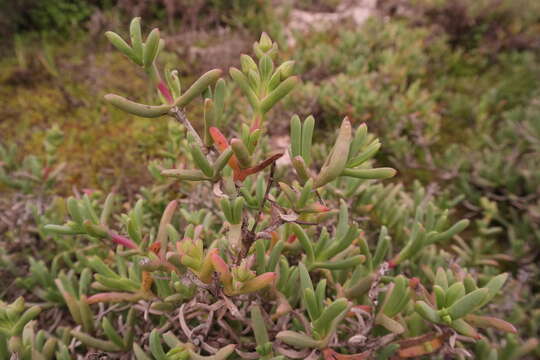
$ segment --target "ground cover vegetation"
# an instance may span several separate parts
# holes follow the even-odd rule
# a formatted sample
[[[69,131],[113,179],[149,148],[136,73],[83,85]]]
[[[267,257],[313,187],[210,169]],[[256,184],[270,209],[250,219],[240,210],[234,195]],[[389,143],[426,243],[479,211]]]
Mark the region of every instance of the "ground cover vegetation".
[[[0,183],[0,359],[92,359],[101,357],[127,359],[390,359],[419,358],[532,359],[540,356],[538,337],[540,314],[538,252],[540,241],[540,10],[529,1],[380,0],[362,25],[350,19],[300,30],[288,22],[298,12],[332,15],[356,5],[329,0],[290,2],[212,1],[26,1],[10,4],[0,22],[14,38],[1,62]]]

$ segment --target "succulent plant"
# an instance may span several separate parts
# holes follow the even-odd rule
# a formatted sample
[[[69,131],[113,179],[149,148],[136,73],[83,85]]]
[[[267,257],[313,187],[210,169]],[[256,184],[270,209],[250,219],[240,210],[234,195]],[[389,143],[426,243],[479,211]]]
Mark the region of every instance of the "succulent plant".
[[[208,71],[183,92],[178,71],[159,72],[157,59],[165,44],[156,28],[143,41],[139,17],[131,22],[129,44],[113,31],[105,34],[113,45],[146,73],[159,104],[138,103],[114,94],[104,98],[114,106],[130,114],[145,118],[170,117],[169,138],[163,161],[148,166],[160,186],[141,190],[138,202],[119,204],[117,195],[86,194],[68,198],[61,206],[69,219],[39,225],[39,233],[60,249],[49,262],[31,260],[30,277],[19,282],[49,306],[66,306],[72,327],[58,327],[50,343],[43,332],[33,333],[33,324],[27,325],[42,309],[37,306],[25,311],[22,300],[0,306],[5,318],[0,324],[0,355],[10,352],[27,356],[28,349],[63,360],[95,350],[131,356],[139,360],[256,358],[267,359],[397,359],[441,353],[461,356],[470,342],[478,343],[478,354],[486,353],[479,329],[490,328],[515,334],[514,325],[485,313],[486,305],[497,296],[509,275],[494,268],[482,276],[452,263],[447,248],[459,254],[470,252],[462,238],[470,220],[455,220],[450,210],[459,199],[439,201],[417,182],[411,195],[399,183],[379,184],[397,173],[392,167],[373,167],[382,142],[365,125],[344,117],[330,147],[315,144],[316,117],[293,115],[290,120],[290,144],[287,149],[273,149],[267,131],[274,119],[270,112],[300,83],[292,61],[278,62],[279,47],[265,32],[253,46],[254,57],[241,55],[241,69],[231,68],[229,74],[250,107],[250,119],[225,127],[223,119],[227,81],[219,70]],[[203,112],[199,126],[193,126],[183,109],[201,97]],[[420,90],[416,84],[408,96],[414,100]],[[476,223],[489,233],[489,221]],[[463,256],[469,266],[479,262]],[[278,164],[286,156],[291,161]],[[427,291],[429,280],[435,284]]]
[[[4,185],[8,187],[17,189],[25,193],[30,193],[34,190],[41,189],[42,192],[50,191],[54,186],[61,176],[66,164],[62,162],[58,163],[57,153],[63,141],[63,131],[56,125],[47,130],[43,141],[43,145],[46,155],[43,160],[33,155],[29,155],[24,158],[20,164],[17,161],[17,148],[13,144],[10,146],[0,144],[0,185]]]
[[[0,301],[0,354],[4,358],[8,358],[10,354],[18,354],[20,358],[29,359],[31,354],[35,351],[42,350],[39,346],[35,349],[26,341],[28,334],[24,332],[26,327],[31,325],[31,321],[38,316],[42,309],[38,306],[33,306],[27,309],[26,308],[24,299],[21,297],[9,304]],[[40,344],[43,345],[43,336],[42,334]],[[46,346],[54,348],[54,344]]]

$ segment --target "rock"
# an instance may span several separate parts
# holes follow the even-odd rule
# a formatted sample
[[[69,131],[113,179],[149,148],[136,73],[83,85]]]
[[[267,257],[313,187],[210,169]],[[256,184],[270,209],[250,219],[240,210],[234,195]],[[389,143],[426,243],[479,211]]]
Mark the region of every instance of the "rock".
[[[357,25],[361,25],[371,16],[376,13],[377,4],[377,0],[358,0],[356,1],[347,1],[339,5],[335,12],[312,12],[294,9],[290,12],[289,21],[286,31],[288,38],[288,42],[290,46],[295,46],[295,40],[291,33],[295,32],[306,33],[314,31],[321,32],[329,29],[337,23],[347,21],[351,21]]]

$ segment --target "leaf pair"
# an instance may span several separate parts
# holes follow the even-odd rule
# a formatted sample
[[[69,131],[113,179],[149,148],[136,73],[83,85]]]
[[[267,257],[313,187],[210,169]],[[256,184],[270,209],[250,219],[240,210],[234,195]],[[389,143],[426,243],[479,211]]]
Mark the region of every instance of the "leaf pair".
[[[275,356],[272,347],[272,342],[270,342],[268,333],[266,327],[265,320],[262,315],[259,305],[255,305],[251,310],[251,325],[255,338],[257,346],[256,351],[260,356],[260,360],[282,360],[286,359],[282,356]]]
[[[258,173],[273,163],[283,155],[283,153],[278,153],[273,155],[254,166],[250,167],[244,167],[252,163],[250,152],[242,141],[237,139],[233,139],[230,144],[220,130],[214,127],[210,127],[210,133],[218,150],[220,151],[222,155],[231,150],[234,154],[229,158],[228,163],[231,168],[232,168],[234,176],[233,177],[235,181],[239,181],[241,182],[245,180],[247,176]]]
[[[220,202],[221,208],[225,217],[229,224],[228,235],[228,244],[231,249],[233,253],[237,253],[241,250],[242,246],[241,242],[242,240],[242,231],[243,213],[245,202],[244,198],[240,196],[236,197],[236,199],[232,200],[226,195],[221,198]]]
[[[247,207],[253,209],[259,209],[263,204],[267,186],[267,182],[264,175],[260,173],[256,178],[248,177],[242,184],[239,190],[241,194],[245,201]],[[278,189],[271,187],[269,195],[275,195]]]
[[[105,100],[114,106],[126,112],[140,117],[153,118],[162,116],[170,112],[174,108],[183,108],[203,92],[221,76],[221,70],[217,69],[209,71],[196,80],[187,91],[180,96],[175,98],[171,97],[167,99],[166,104],[158,105],[150,105],[138,103],[127,99],[121,96],[113,94],[109,94],[105,95]],[[163,83],[159,82],[157,86],[163,94],[168,94],[168,90],[165,90]]]
[[[418,206],[416,213],[409,239],[406,245],[402,249],[391,261],[392,266],[396,266],[406,260],[417,256],[420,252],[422,248],[435,243],[449,239],[461,232],[469,225],[469,220],[465,219],[464,218],[445,230],[434,230],[427,232],[425,227],[422,224],[424,217],[424,212],[422,208]],[[437,226],[436,229],[441,229],[442,226]]]
[[[303,123],[297,115],[295,115],[291,118],[290,127],[290,139],[291,143],[290,148],[290,155],[291,159],[295,158],[299,156],[303,159],[304,163],[309,167],[312,161],[311,152],[312,140],[315,121],[314,117],[311,115],[307,117]],[[308,179],[301,179],[302,181],[306,181]]]
[[[77,324],[81,325],[85,332],[94,332],[94,322],[93,315],[89,306],[86,295],[87,295],[91,281],[91,270],[86,268],[81,272],[77,289],[74,285],[74,281],[63,273],[62,272],[55,281],[56,286],[60,292],[67,306],[70,313]]]
[[[114,199],[112,192],[106,199],[99,217],[96,212],[95,208],[88,195],[84,195],[82,199],[77,199],[70,197],[66,202],[68,212],[72,220],[63,225],[55,225],[53,224],[45,225],[44,229],[49,232],[64,235],[75,235],[82,234],[87,235],[93,238],[102,239],[106,239],[130,249],[137,249],[138,245],[130,239],[120,235],[109,229],[107,223],[112,211]]]
[[[416,312],[428,321],[439,324],[445,324],[453,328],[458,332],[464,335],[477,338],[479,336],[477,331],[471,323],[474,322],[483,326],[493,326],[506,331],[514,332],[516,330],[512,326],[498,319],[491,320],[476,316],[472,313],[483,306],[491,300],[502,287],[508,276],[507,274],[501,274],[491,279],[483,288],[468,289],[464,282],[457,281],[451,284],[448,283],[448,279],[444,270],[438,269],[433,290],[434,300],[434,305],[422,300],[417,301],[415,307]]]
[[[105,34],[113,46],[114,46],[136,64],[146,68],[152,66],[159,52],[164,47],[164,40],[160,38],[159,29],[156,28],[152,30],[145,41],[142,40],[140,17],[135,17],[130,24],[130,32],[131,46],[126,43],[119,35],[111,31],[107,31]]]
[[[205,255],[202,239],[196,238],[198,239],[185,238],[181,241],[176,242],[177,253],[171,253],[167,255],[167,260],[176,265],[183,265],[187,267],[203,282],[209,284],[212,280],[213,267],[212,262],[212,255],[218,252],[215,248],[208,250]],[[178,256],[178,260],[174,259]]]
[[[165,72],[165,82],[163,82],[156,66],[156,60],[160,52],[165,44],[163,39],[160,39],[160,34],[157,28],[153,29],[143,43],[141,31],[140,18],[134,18],[130,25],[130,30],[131,46],[117,34],[111,31],[106,32],[106,37],[110,40],[111,44],[135,63],[143,68],[156,88],[163,103],[162,105],[148,105],[135,102],[118,95],[110,94],[105,95],[105,99],[114,106],[124,111],[134,115],[150,118],[158,117],[167,114],[173,107],[180,108],[184,107],[203,92],[221,76],[221,70],[215,69],[207,72],[194,82],[189,89],[182,94],[180,81],[176,70],[168,71]]]
[[[321,232],[319,239],[316,243],[312,241],[304,229],[299,224],[291,224],[291,228],[305,252],[306,256],[305,263],[309,270],[318,269],[341,270],[356,266],[365,261],[365,255],[356,254],[349,252],[349,247],[358,236],[360,232],[357,226],[348,224],[348,213],[346,203],[342,202],[340,209],[338,228],[334,237],[331,238],[325,227]]]
[[[300,300],[301,294],[298,290],[299,280],[299,270],[297,266],[291,266],[285,256],[281,255],[279,262],[279,275],[278,280],[276,286],[280,294],[283,294],[287,301],[289,305],[285,312],[285,313],[291,310],[290,306],[295,306],[298,302]]]
[[[199,169],[170,169],[161,171],[161,174],[165,176],[187,181],[209,181],[214,182],[219,180],[222,176],[222,172],[227,163],[230,163],[233,156],[233,151],[230,149],[225,149],[215,161],[211,163],[200,147],[196,142],[192,142],[190,146],[190,152],[194,163]]]
[[[409,281],[404,275],[400,275],[395,277],[393,282],[389,286],[380,309],[374,321],[379,325],[381,325],[393,333],[400,334],[405,331],[405,327],[399,322],[393,319],[396,316],[404,310],[410,300],[410,294]]]
[[[24,298],[20,297],[10,304],[0,302],[0,335],[10,338],[11,337],[21,337],[24,327],[32,320],[40,314],[42,308],[36,305],[26,309]],[[2,341],[1,337],[0,341]]]
[[[295,186],[294,189],[284,182],[279,183],[280,188],[285,195],[292,209],[299,214],[305,214],[326,212],[330,210],[329,208],[317,201],[312,201],[315,193],[313,187],[313,179],[309,179],[303,186]]]
[[[155,329],[150,333],[149,340],[149,348],[152,356],[147,354],[138,343],[133,343],[133,352],[137,360],[220,360],[226,360],[234,351],[236,345],[231,344],[223,347],[217,351],[214,355],[208,356],[203,356],[197,353],[194,346],[192,344],[180,342],[171,331],[161,334]],[[161,339],[165,342],[170,351],[165,352]]]
[[[122,336],[114,327],[108,317],[103,317],[101,324],[102,329],[108,340],[104,340],[94,337],[87,333],[76,330],[71,330],[71,335],[85,345],[91,348],[95,348],[107,352],[127,352],[133,347],[135,318],[135,311],[132,307],[127,314],[127,318],[123,327],[125,327],[125,334]]]
[[[294,62],[288,61],[275,68],[273,58],[277,51],[277,44],[273,42],[264,32],[259,42],[254,43],[254,51],[259,60],[258,64],[248,55],[243,54],[241,57],[241,71],[233,67],[229,70],[230,75],[249,101],[254,113],[251,129],[253,131],[261,128],[264,115],[274,107],[276,103],[286,96],[297,84],[300,80],[295,76],[291,76],[293,70]]]
[[[224,108],[226,88],[225,82],[222,78],[216,81],[213,93],[209,87],[205,94],[203,119],[204,121],[204,145],[209,146],[213,145],[213,140],[210,134],[210,127],[218,127],[222,125],[224,114]]]
[[[135,262],[128,268],[124,259],[120,256],[116,256],[116,262],[118,273],[114,271],[97,256],[94,256],[88,259],[87,263],[96,273],[94,276],[96,282],[92,283],[92,287],[102,292],[89,297],[86,301],[89,304],[104,302],[136,302],[142,299],[152,299],[154,296],[150,289],[153,280],[151,276],[148,272],[142,271],[140,263]]]
[[[247,267],[247,263],[244,261],[239,265],[230,267],[216,251],[211,255],[211,259],[214,269],[218,274],[223,287],[224,293],[229,296],[241,295],[258,291],[268,286],[274,282],[277,276],[276,272],[267,272],[257,276]]]
[[[361,253],[365,258],[365,262],[361,265],[356,267],[349,280],[347,281],[345,289],[345,296],[350,299],[357,299],[366,294],[369,290],[376,277],[382,263],[384,262],[391,245],[391,239],[385,226],[382,226],[377,242],[377,245],[374,252],[370,250],[367,242],[364,236],[360,236],[358,239],[358,245]]]
[[[52,360],[58,343],[58,340],[45,331],[40,329],[36,334],[35,329],[36,321],[28,321],[24,326],[21,335],[4,337],[0,331],[0,358],[4,359],[8,359],[15,356],[19,359],[24,360]]]
[[[326,280],[321,280],[315,289],[306,267],[301,262],[298,267],[299,271],[302,296],[302,300],[305,307],[311,320],[311,325],[313,336],[309,336],[305,334],[292,331],[282,331],[276,335],[276,338],[290,345],[302,348],[311,348],[322,349],[326,348],[339,323],[346,315],[350,307],[350,303],[344,298],[339,298],[335,300],[329,305],[325,307],[326,289]]]
[[[311,140],[313,128],[313,118],[309,117],[302,125],[297,115],[291,118],[291,150],[292,162],[299,179],[304,183],[310,178],[314,179],[314,188],[319,188],[342,176],[364,179],[383,179],[393,177],[396,173],[394,169],[388,168],[357,168],[376,154],[380,146],[377,142],[370,142],[367,133],[367,128],[364,124],[359,127],[353,137],[351,123],[346,117],[343,120],[334,145],[317,175],[313,175],[309,169],[309,165],[311,161]]]
[[[266,272],[274,272],[279,263],[281,255],[285,245],[283,240],[276,241],[271,248],[267,248],[270,243],[262,239],[258,239],[255,243],[256,268],[257,274],[262,274]],[[282,274],[286,277],[288,274]],[[281,279],[281,272],[280,277]]]

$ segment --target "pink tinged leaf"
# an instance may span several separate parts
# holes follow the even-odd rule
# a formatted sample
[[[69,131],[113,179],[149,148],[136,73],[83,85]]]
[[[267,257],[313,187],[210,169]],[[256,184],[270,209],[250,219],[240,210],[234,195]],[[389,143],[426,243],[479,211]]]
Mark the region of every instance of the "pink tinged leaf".
[[[87,298],[86,301],[88,304],[92,304],[105,302],[109,303],[126,302],[134,302],[140,300],[141,296],[137,294],[118,292],[109,292],[107,293],[102,293],[93,295]]]
[[[398,352],[399,358],[413,358],[432,353],[436,351],[441,347],[443,343],[440,339],[436,338],[436,339],[431,340],[421,344],[415,345],[408,347],[402,347]]]
[[[219,250],[216,249],[212,249],[206,256],[204,259],[201,269],[198,275],[200,280],[205,283],[208,284],[212,282],[213,266],[211,256]]]
[[[322,213],[330,211],[330,208],[322,204],[317,202],[307,206],[306,207],[299,210],[299,211],[309,213]]]
[[[113,242],[119,245],[121,245],[127,248],[132,249],[137,249],[137,245],[130,239],[124,236],[111,232],[109,234]]]
[[[86,189],[82,189],[83,193],[86,195],[90,196],[97,191],[94,189],[84,188]]]
[[[170,91],[166,85],[163,81],[162,81],[158,83],[157,87],[160,92],[170,105],[171,104],[175,101],[174,100]]]
[[[215,143],[217,148],[221,152],[225,151],[229,146],[227,139],[225,137],[218,128],[214,127],[210,127],[209,131],[211,135],[211,136]]]
[[[255,292],[264,288],[268,286],[273,283],[277,276],[276,272],[270,272],[257,276],[256,278],[246,281],[241,289],[241,293],[246,293]]]
[[[220,278],[223,283],[226,287],[230,287],[232,284],[232,277],[228,266],[225,262],[219,255],[217,251],[212,253],[210,258],[213,266],[216,272],[218,272]]]
[[[329,348],[327,348],[323,350],[323,352],[324,360],[361,360],[368,359],[371,355],[371,351],[361,352],[363,353],[351,354],[341,354]]]
[[[316,203],[314,207],[315,208],[317,212],[326,212],[330,211],[330,208],[322,204],[318,203]]]
[[[209,132],[216,146],[221,153],[228,149],[230,145],[229,145],[228,141],[218,128],[214,127],[210,127]],[[235,155],[232,155],[228,162],[229,165],[233,170],[236,175],[240,171],[240,167],[237,159]]]
[[[491,327],[505,332],[517,334],[517,330],[514,325],[508,322],[498,318],[487,316],[483,316],[470,314],[466,316],[466,320],[475,326],[482,328],[487,328]]]
[[[167,249],[168,236],[167,229],[168,223],[169,225],[171,221],[179,201],[173,200],[167,206],[163,214],[161,219],[157,237],[156,238],[156,242],[159,242],[161,244],[160,253],[160,259],[165,260]]]
[[[409,287],[414,290],[420,285],[420,279],[416,277],[414,277],[409,279]]]
[[[259,129],[262,121],[261,116],[255,116],[255,117],[251,126],[250,131],[253,132]]]

